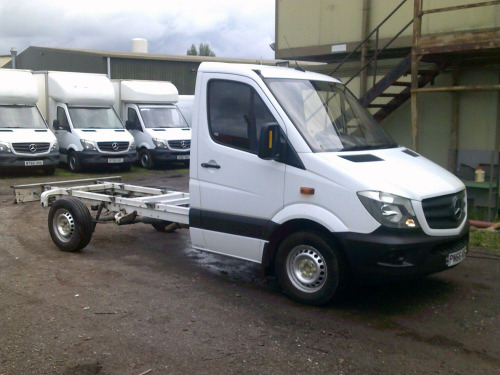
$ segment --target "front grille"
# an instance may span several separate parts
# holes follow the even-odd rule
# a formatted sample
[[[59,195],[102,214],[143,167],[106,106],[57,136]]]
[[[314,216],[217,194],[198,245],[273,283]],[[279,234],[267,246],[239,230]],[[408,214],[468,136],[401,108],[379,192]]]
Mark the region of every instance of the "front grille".
[[[129,147],[129,142],[98,142],[97,144],[99,149],[104,152],[120,152],[127,151]]]
[[[435,229],[446,229],[457,228],[463,220],[466,214],[465,191],[457,193],[423,200],[422,205],[426,220],[430,228]]]
[[[13,143],[12,145],[15,152],[19,153],[30,154],[38,154],[48,152],[50,147],[50,143]]]
[[[188,150],[190,149],[190,140],[175,140],[173,141],[168,141],[168,144],[171,149]]]

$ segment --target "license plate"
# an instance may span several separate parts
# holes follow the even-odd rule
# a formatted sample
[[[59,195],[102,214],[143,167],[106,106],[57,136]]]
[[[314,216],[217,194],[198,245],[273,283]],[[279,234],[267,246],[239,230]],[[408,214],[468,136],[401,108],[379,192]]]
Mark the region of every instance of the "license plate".
[[[466,247],[465,247],[460,250],[456,252],[448,254],[446,261],[447,266],[450,267],[455,265],[463,261],[466,257]]]
[[[178,155],[177,158],[179,160],[188,160],[190,157],[190,155]]]
[[[108,163],[123,163],[123,158],[109,158],[108,161]]]
[[[25,161],[25,166],[38,166],[43,165],[43,160],[38,160],[34,161]]]

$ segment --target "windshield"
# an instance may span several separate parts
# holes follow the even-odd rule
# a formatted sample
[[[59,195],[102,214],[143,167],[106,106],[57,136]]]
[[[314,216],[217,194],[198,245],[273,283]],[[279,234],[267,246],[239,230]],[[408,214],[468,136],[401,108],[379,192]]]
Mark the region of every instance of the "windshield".
[[[36,129],[46,129],[45,123],[41,115],[36,106],[26,106],[4,105],[0,105],[0,128],[13,128]]]
[[[123,129],[123,126],[115,111],[111,108],[91,108],[73,107],[69,107],[69,112],[73,125],[74,129]]]
[[[266,83],[301,134],[314,152],[346,151],[396,147],[397,145],[376,122],[369,112],[363,108],[354,95],[341,84],[332,82],[289,79],[265,79]]]
[[[185,120],[178,109],[179,108],[173,107],[146,107],[140,106],[140,111],[144,124],[146,128],[187,128],[188,126]]]

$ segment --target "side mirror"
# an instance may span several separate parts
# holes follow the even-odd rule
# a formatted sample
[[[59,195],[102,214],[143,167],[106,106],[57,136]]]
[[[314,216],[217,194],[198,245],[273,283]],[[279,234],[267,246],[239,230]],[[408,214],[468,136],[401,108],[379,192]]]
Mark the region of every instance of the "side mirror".
[[[59,120],[55,119],[53,122],[53,126],[54,130],[59,130],[61,129]]]
[[[125,128],[128,130],[135,130],[142,131],[142,130],[139,124],[131,120],[127,120],[125,123]]]
[[[276,160],[280,157],[281,147],[281,129],[278,123],[274,122],[270,122],[262,125],[259,138],[258,157],[265,160]]]

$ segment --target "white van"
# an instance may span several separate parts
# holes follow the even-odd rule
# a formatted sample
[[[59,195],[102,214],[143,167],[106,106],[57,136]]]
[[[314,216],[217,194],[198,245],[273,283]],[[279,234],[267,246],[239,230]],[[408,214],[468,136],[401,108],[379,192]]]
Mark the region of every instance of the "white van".
[[[179,95],[179,99],[177,103],[176,104],[179,109],[187,122],[189,127],[193,126],[192,125],[192,116],[194,101],[194,95]]]
[[[39,92],[39,107],[53,129],[58,141],[61,161],[67,163],[71,171],[78,172],[85,166],[105,165],[110,166],[120,166],[122,170],[129,170],[132,163],[136,162],[137,154],[134,140],[132,136],[123,126],[113,107],[115,99],[111,81],[104,75],[100,74],[44,71],[45,72],[33,72],[37,80]]]
[[[48,128],[46,123],[36,105],[38,98],[38,93],[36,83],[31,71],[24,70],[0,69],[0,169],[9,170],[23,168],[32,168],[41,169],[47,174],[53,174],[59,162],[58,144],[54,135]]]
[[[191,131],[184,117],[176,105],[179,97],[177,89],[172,83],[164,81],[118,80],[112,80],[115,91],[115,108],[119,113],[127,128],[134,137],[137,147],[140,166],[150,169],[158,162],[166,162],[181,161],[187,164],[189,160],[189,155],[191,139]]]

